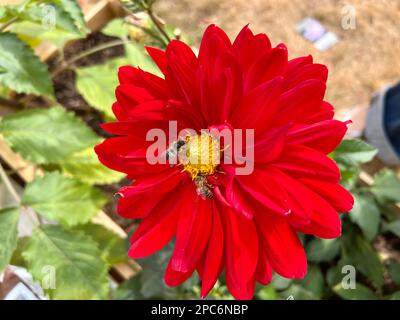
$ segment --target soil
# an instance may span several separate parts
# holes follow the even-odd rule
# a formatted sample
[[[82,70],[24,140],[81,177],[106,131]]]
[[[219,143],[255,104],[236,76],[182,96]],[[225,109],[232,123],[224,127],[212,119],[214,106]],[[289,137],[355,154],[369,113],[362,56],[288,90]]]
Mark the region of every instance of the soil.
[[[83,97],[80,95],[75,86],[76,73],[72,70],[66,70],[57,75],[53,80],[57,101],[67,109],[73,111],[92,127],[92,129],[102,136],[107,137],[110,136],[98,126],[105,121],[99,111],[89,106]],[[78,53],[87,50],[100,44],[118,39],[103,34],[99,32],[89,34],[85,39],[80,39],[72,42],[67,45],[64,50],[64,59],[67,60]],[[124,56],[124,48],[122,45],[106,49],[90,55],[77,61],[74,66],[79,67],[94,65],[103,63],[109,59]],[[50,69],[54,69],[58,61],[57,59],[49,62]]]
[[[249,23],[253,31],[267,33],[273,44],[285,43],[289,50],[290,58],[311,54],[316,62],[328,65],[330,72],[328,83],[327,100],[333,104],[337,109],[341,109],[368,103],[372,94],[383,86],[400,80],[400,59],[398,58],[400,50],[400,0],[353,0],[349,1],[327,0],[205,0],[198,1],[185,0],[158,0],[156,4],[156,12],[168,23],[181,29],[183,34],[187,34],[193,39],[193,43],[196,47],[200,41],[202,33],[207,25],[215,23],[224,29],[233,40],[243,26]],[[301,20],[309,16],[316,18],[330,31],[334,32],[339,37],[339,42],[331,48],[324,52],[320,52],[310,43],[297,33],[296,26]],[[342,22],[352,10],[355,14],[355,29],[343,29]]]

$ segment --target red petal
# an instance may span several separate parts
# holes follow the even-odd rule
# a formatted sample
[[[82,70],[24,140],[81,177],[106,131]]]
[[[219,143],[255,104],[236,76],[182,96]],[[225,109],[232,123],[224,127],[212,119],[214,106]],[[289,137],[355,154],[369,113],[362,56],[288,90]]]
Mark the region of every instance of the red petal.
[[[186,128],[190,128],[196,130],[200,130],[206,127],[205,121],[201,116],[197,109],[190,105],[184,102],[175,100],[169,100],[164,112],[165,117],[169,120],[173,120],[177,121],[179,127]]]
[[[272,79],[285,73],[287,65],[288,54],[286,46],[280,45],[275,48],[269,51],[261,57],[253,64],[248,73],[245,84],[246,88],[246,91]]]
[[[119,105],[124,109],[126,113],[129,120],[163,120],[163,111],[165,107],[166,102],[162,100],[145,100],[138,102],[139,96],[137,95],[135,96],[135,92],[131,87],[135,87],[128,85],[124,85],[118,87],[116,92]],[[127,94],[123,91],[129,90]],[[135,98],[130,98],[134,96]]]
[[[124,66],[119,68],[118,78],[121,84],[130,83],[142,88],[144,88],[154,97],[160,99],[164,99],[168,96],[167,91],[167,86],[165,80],[155,75],[137,68],[129,66]]]
[[[115,102],[112,106],[112,110],[115,116],[118,121],[124,121],[128,120],[128,115],[125,109],[121,107],[118,103],[119,102]]]
[[[304,118],[304,123],[308,123],[310,124],[326,120],[330,120],[333,118],[334,114],[334,110],[333,106],[329,103],[325,101],[323,101],[314,114],[311,115],[305,119]]]
[[[251,199],[241,185],[237,180],[234,173],[234,166],[222,166],[224,171],[226,174],[226,178],[224,182],[226,191],[226,198],[230,206],[231,207],[236,210],[239,214],[248,219],[252,218],[254,214],[254,207],[251,203]]]
[[[341,235],[341,220],[338,213],[333,209],[331,205],[326,201],[316,194],[312,192],[314,196],[313,202],[314,206],[314,210],[310,224],[300,227],[296,227],[296,230],[306,234],[312,234],[318,237],[327,239],[336,238]]]
[[[235,179],[237,179],[243,188],[243,189],[247,191],[252,198],[257,200],[263,206],[279,214],[284,215],[288,215],[290,211],[287,193],[268,171],[268,169],[265,170],[261,169],[257,169],[250,175],[236,176]],[[249,205],[251,203],[248,199]]]
[[[332,152],[342,140],[347,130],[347,125],[343,122],[336,120],[326,120],[310,125],[298,125],[289,130],[287,138],[287,143],[300,144],[315,149],[325,154],[328,154]]]
[[[335,184],[319,180],[309,179],[302,179],[300,180],[308,186],[308,187],[319,195],[324,199],[339,212],[348,212],[353,208],[354,202],[353,196],[345,189],[339,184]]]
[[[154,98],[146,89],[142,88],[130,83],[126,83],[119,85],[116,89],[116,96],[119,103],[125,110],[129,111],[133,107],[138,104],[149,100],[153,100]]]
[[[161,72],[165,74],[167,63],[166,55],[164,51],[158,48],[145,46],[147,47],[145,47],[148,53],[156,64],[160,70]]]
[[[144,218],[131,238],[131,246],[128,253],[129,257],[134,258],[142,258],[152,254],[165,246],[172,238],[176,232],[179,214],[177,209],[182,205],[176,202],[176,197],[170,197],[164,202],[159,204],[151,214]],[[183,191],[183,186],[177,190]]]
[[[210,200],[204,200],[196,195],[194,188],[188,188],[187,192],[181,196],[184,203],[179,210],[179,222],[174,251],[171,260],[171,267],[176,271],[187,272],[195,267],[199,259],[202,255],[208,242],[211,230],[212,212]],[[182,198],[186,196],[186,200]]]
[[[293,75],[285,77],[284,90],[286,91],[291,89],[301,83],[307,80],[312,79],[319,80],[326,83],[328,75],[328,70],[326,66],[321,64],[310,64],[303,67],[299,70]]]
[[[272,268],[267,255],[265,248],[264,249],[261,242],[260,245],[260,250],[258,263],[257,268],[255,274],[255,280],[261,284],[266,285],[270,283],[272,279]]]
[[[313,63],[313,59],[311,55],[309,55],[307,56],[295,58],[289,61],[288,63],[286,75],[286,78],[291,78],[293,77],[305,66]]]
[[[259,242],[256,228],[253,220],[247,219],[239,215],[232,210],[225,208],[222,214],[225,238],[226,273],[227,277],[231,279],[235,288],[245,288],[247,284],[253,277],[257,264],[258,258]]]
[[[321,179],[325,179],[334,183],[338,182],[340,179],[340,172],[335,162],[326,156],[326,155],[315,150],[301,145],[287,145],[286,149],[282,153],[279,161],[273,165],[291,175],[297,177],[306,177]]]
[[[309,224],[314,210],[313,201],[313,197],[310,193],[309,190],[296,180],[285,174],[279,170],[275,168],[267,167],[266,169],[287,192],[287,196],[289,204],[291,211],[288,217],[288,221],[289,221],[291,225],[298,226]]]
[[[152,176],[147,175],[136,180],[131,187],[122,187],[119,193],[122,197],[119,199],[117,209],[118,214],[126,218],[142,218],[148,215],[158,203],[163,203],[164,199],[184,178],[176,171],[175,172],[171,170],[171,174],[162,173]]]
[[[131,176],[139,175],[145,172],[148,173],[159,172],[168,169],[169,165],[165,164],[150,164],[147,159],[146,154],[148,142],[141,140],[136,137],[131,136],[129,137],[116,137],[110,138],[95,147],[95,151],[97,154],[100,162],[111,169],[125,173]]]
[[[256,137],[256,141],[254,145],[254,163],[268,163],[277,160],[284,149],[286,142],[286,136],[289,129],[289,125],[284,125],[282,126],[275,127],[272,129],[264,132],[260,135]]]
[[[322,103],[326,88],[326,84],[321,81],[312,79],[303,82],[292,89],[282,94],[280,102],[280,110],[279,114],[275,120],[278,121],[274,124],[288,123],[287,122],[293,121],[301,123],[318,111],[321,104]]]
[[[211,69],[213,65],[220,55],[231,47],[231,43],[229,38],[223,30],[213,24],[205,30],[200,46],[199,51],[199,61],[206,66]]]
[[[264,243],[269,260],[273,269],[282,276],[288,278],[303,278],[307,271],[307,261],[304,249],[296,234],[288,224],[285,218],[279,217],[267,212],[264,212],[257,215],[258,225],[262,233]]]
[[[248,93],[248,95],[244,97],[242,102],[235,111],[230,121],[235,128],[250,128],[255,129],[256,132],[262,132],[268,125],[274,117],[278,109],[277,109],[283,81],[283,77],[278,77],[259,86]]]
[[[194,269],[191,270],[187,272],[180,272],[173,269],[171,265],[171,260],[170,260],[164,274],[164,280],[167,285],[173,287],[177,286],[181,284],[185,281],[190,278],[193,273]]]
[[[103,129],[109,133],[116,135],[128,135],[134,137],[140,138],[142,142],[146,142],[146,136],[150,129],[158,128],[165,131],[164,132],[168,133],[168,121],[164,120],[131,120],[129,121],[121,121],[117,122],[105,123],[101,125],[102,129]]]
[[[247,73],[253,62],[266,53],[271,50],[271,44],[269,38],[264,34],[259,34],[254,36],[248,26],[245,26],[240,32],[236,38],[234,42],[232,47],[232,51],[244,70],[244,73]]]
[[[198,100],[195,83],[195,72],[198,64],[197,59],[190,47],[188,47],[185,43],[173,39],[167,47],[166,54],[168,62],[168,66],[166,69],[166,80],[171,92],[177,92],[179,97],[184,98],[188,104],[194,104]]]
[[[201,297],[205,298],[216,282],[221,271],[223,259],[224,243],[224,236],[223,229],[221,221],[220,213],[218,209],[214,203],[213,208],[213,222],[212,229],[209,242],[207,248],[204,263],[201,274]]]
[[[246,284],[239,286],[236,284],[234,279],[227,273],[226,276],[226,281],[228,289],[234,298],[240,300],[250,300],[253,298],[255,289],[255,281],[254,279],[250,279]]]

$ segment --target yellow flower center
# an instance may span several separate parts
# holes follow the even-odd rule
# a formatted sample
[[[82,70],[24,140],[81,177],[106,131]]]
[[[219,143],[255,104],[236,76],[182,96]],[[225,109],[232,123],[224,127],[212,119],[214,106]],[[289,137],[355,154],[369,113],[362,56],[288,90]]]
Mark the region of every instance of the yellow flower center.
[[[184,148],[182,148],[182,152],[184,152],[184,161],[181,162],[185,171],[189,173],[193,180],[200,175],[205,176],[214,174],[219,163],[221,154],[219,141],[208,133],[202,132],[201,134],[188,136],[184,139],[186,143]]]

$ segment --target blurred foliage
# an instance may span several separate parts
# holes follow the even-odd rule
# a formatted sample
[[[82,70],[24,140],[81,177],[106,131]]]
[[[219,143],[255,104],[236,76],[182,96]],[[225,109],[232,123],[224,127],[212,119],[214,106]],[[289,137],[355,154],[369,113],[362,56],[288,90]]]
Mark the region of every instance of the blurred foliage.
[[[149,9],[150,9],[156,0],[121,0],[121,3],[132,12],[135,13],[148,10]]]
[[[85,37],[87,30],[82,13],[76,1],[66,0],[49,1],[28,1],[16,6],[1,6],[0,14],[0,97],[5,100],[15,98],[17,94],[24,99],[40,98],[43,107],[31,107],[23,103],[19,111],[0,119],[0,133],[12,150],[44,171],[43,176],[38,176],[25,187],[19,204],[12,208],[0,209],[0,271],[10,262],[27,268],[38,282],[43,278],[43,267],[51,265],[57,268],[55,289],[46,290],[52,299],[195,299],[199,297],[199,279],[195,275],[179,287],[171,288],[166,286],[162,278],[173,247],[172,243],[151,257],[138,260],[143,270],[116,288],[110,288],[107,272],[112,265],[126,261],[126,253],[129,243],[111,230],[89,221],[105,206],[107,198],[97,186],[120,182],[123,175],[107,169],[100,164],[92,148],[103,140],[77,114],[66,110],[55,102],[53,83],[54,75],[33,51],[44,41],[50,42],[62,50],[68,41]],[[331,156],[339,165],[342,176],[342,184],[355,195],[355,206],[351,212],[343,214],[343,236],[337,239],[321,239],[309,236],[302,236],[309,263],[309,271],[304,280],[286,279],[275,274],[270,285],[257,287],[255,298],[260,299],[400,299],[400,264],[399,255],[394,254],[394,242],[400,235],[400,219],[392,206],[400,200],[400,181],[392,170],[384,169],[377,173],[373,186],[366,186],[360,179],[360,167],[376,156],[376,149],[361,140],[345,140]],[[127,16],[123,18],[113,19],[101,31],[116,40],[77,54],[83,57],[113,46],[123,46],[124,54],[101,64],[79,67],[74,64],[76,56],[69,60],[57,61],[62,70],[73,69],[76,76],[76,88],[90,106],[101,112],[104,121],[114,120],[110,107],[114,101],[114,90],[118,83],[116,70],[122,65],[132,65],[162,76],[145,51],[144,44],[164,48],[169,38],[182,38],[178,30],[163,23],[152,11],[153,0],[122,0]],[[30,237],[17,238],[17,227],[22,207],[31,207],[39,218]],[[207,299],[231,299],[222,275]],[[349,266],[354,266],[356,272],[356,289],[345,289],[343,282]]]

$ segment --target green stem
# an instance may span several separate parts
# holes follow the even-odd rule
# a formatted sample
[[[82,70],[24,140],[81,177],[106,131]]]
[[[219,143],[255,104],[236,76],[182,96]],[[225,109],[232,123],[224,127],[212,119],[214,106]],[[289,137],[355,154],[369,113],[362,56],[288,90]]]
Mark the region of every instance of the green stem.
[[[166,44],[167,44],[172,41],[171,40],[171,39],[165,30],[162,24],[159,19],[153,12],[151,8],[149,8],[148,7],[147,12],[150,18],[153,22],[156,27],[167,42]]]
[[[19,19],[19,16],[16,16],[12,18],[6,22],[2,25],[0,27],[0,32],[1,32],[5,31],[8,27]]]
[[[103,50],[124,44],[130,42],[129,40],[125,40],[117,39],[119,40],[112,41],[102,44],[81,52],[77,55],[68,60],[61,64],[61,66],[54,71],[52,72],[51,77],[53,78],[63,71],[69,68],[76,62],[83,58]]]

